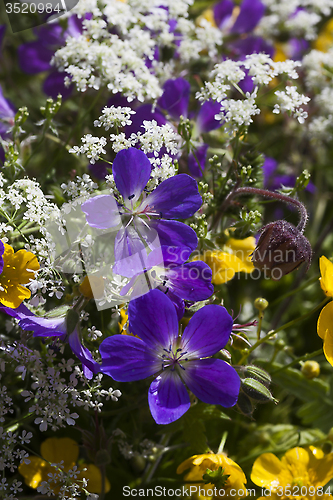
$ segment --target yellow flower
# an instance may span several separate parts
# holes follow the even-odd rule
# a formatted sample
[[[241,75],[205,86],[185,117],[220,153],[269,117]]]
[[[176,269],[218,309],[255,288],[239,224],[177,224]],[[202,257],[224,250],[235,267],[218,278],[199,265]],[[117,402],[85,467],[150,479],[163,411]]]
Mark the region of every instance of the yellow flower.
[[[50,463],[58,464],[63,461],[63,471],[66,473],[75,466],[79,455],[79,447],[77,443],[70,438],[47,438],[41,445],[41,454],[44,459],[34,456],[29,456],[30,464],[22,463],[18,469],[20,473],[24,478],[26,484],[30,487],[35,489],[40,485],[42,481],[48,481],[49,478],[48,474],[56,474],[58,469],[50,465]],[[80,472],[77,479],[89,479],[88,485],[86,489],[91,493],[101,493],[102,478],[100,470],[94,464],[81,464],[79,468]],[[110,491],[110,483],[106,478],[105,492]],[[57,494],[61,485],[54,487],[54,483],[51,483],[51,487]],[[83,468],[87,468],[87,471],[82,471]]]
[[[3,269],[0,275],[0,303],[7,307],[16,308],[26,299],[30,298],[31,292],[24,285],[29,283],[35,276],[35,272],[39,270],[39,264],[36,256],[32,253],[22,249],[14,253],[14,249],[8,244],[4,244],[3,263]]]
[[[326,52],[332,47],[333,43],[333,18],[331,18],[325,25],[321,32],[319,34],[313,45],[315,49],[321,51]]]
[[[322,310],[319,316],[317,324],[317,332],[319,337],[323,339],[323,351],[328,362],[333,366],[333,302],[329,302]],[[320,283],[321,287],[326,295],[329,297],[333,297],[333,263],[328,260],[325,256],[322,256],[319,261],[321,274]]]
[[[319,337],[323,339],[323,348],[324,354],[328,362],[333,366],[333,302],[331,301],[323,308],[319,316],[317,324],[317,332]]]
[[[235,276],[236,272],[243,272],[250,273],[254,268],[250,257],[256,246],[255,237],[249,237],[241,240],[229,238],[227,242],[222,249],[222,251],[205,251],[203,255],[198,256],[193,260],[204,260],[212,270],[212,283],[218,285],[231,280]]]
[[[280,461],[273,453],[265,453],[255,460],[253,466],[251,476],[253,483],[271,491],[270,500],[292,498],[313,499],[326,498],[330,495],[325,495],[319,488],[324,486],[333,476],[333,452],[326,455],[319,449],[312,446],[308,448],[296,447],[287,451]]]
[[[127,334],[126,328],[125,330],[124,327],[128,319],[128,317],[127,313],[123,307],[121,310],[120,308],[120,321],[118,322],[119,332],[125,335]]]
[[[319,260],[320,270],[321,274],[321,278],[319,278],[321,287],[326,295],[329,297],[333,297],[333,263],[328,260],[325,256],[321,256]]]
[[[211,453],[209,454],[195,455],[189,458],[179,465],[177,469],[177,473],[180,474],[189,468],[190,470],[184,477],[184,481],[189,481],[188,488],[196,486],[198,492],[191,496],[197,500],[209,500],[213,498],[219,499],[220,498],[237,500],[246,495],[246,489],[245,484],[247,481],[244,473],[238,465],[224,454],[215,454]],[[205,473],[207,469],[216,470],[220,467],[222,467],[224,475],[229,475],[229,476],[223,489],[225,494],[214,496],[206,496],[209,494],[209,490],[214,490],[214,485],[209,483],[209,484],[194,483],[190,484],[191,481],[200,481]],[[230,494],[230,489],[234,489],[237,494],[233,495]],[[220,490],[215,486],[216,490]],[[207,494],[202,494],[204,492]]]
[[[208,21],[211,25],[211,26],[215,28],[217,27],[215,22],[213,9],[212,8],[208,8],[204,10],[201,15],[197,17],[196,22],[196,23],[199,27],[201,25],[201,21],[204,20]]]

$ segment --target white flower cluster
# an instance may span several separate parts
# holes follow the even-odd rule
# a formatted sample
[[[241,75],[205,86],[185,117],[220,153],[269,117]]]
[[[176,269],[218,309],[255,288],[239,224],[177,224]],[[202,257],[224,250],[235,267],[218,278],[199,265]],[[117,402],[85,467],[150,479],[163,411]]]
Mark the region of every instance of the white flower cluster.
[[[333,133],[333,106],[332,102],[333,94],[333,47],[327,52],[323,52],[316,50],[311,51],[303,58],[303,65],[305,73],[305,80],[307,88],[313,95],[314,111],[308,124],[308,132],[310,137],[325,142],[330,141]]]
[[[24,446],[25,444],[29,444],[31,439],[33,435],[31,432],[22,431],[22,436],[19,436],[19,433],[8,430],[6,430],[2,427],[0,427],[0,469],[4,476],[6,468],[11,473],[15,472],[20,463],[30,464],[29,455],[25,450],[19,448],[18,445]],[[0,496],[1,494],[1,488],[0,490]]]
[[[86,469],[80,469],[75,465],[66,472],[64,470],[63,461],[60,463],[53,463],[54,472],[48,473],[48,480],[41,482],[37,489],[40,494],[49,496],[53,496],[57,495],[58,500],[70,500],[78,498],[82,493],[85,497],[87,495],[82,491],[82,487],[87,488],[89,480],[82,478],[82,475]]]
[[[18,344],[14,347],[3,343],[2,348],[3,356],[9,361],[8,366],[15,367],[15,371],[24,379],[31,381],[31,387],[21,392],[24,402],[30,404],[26,411],[34,413],[34,423],[38,426],[40,431],[46,431],[49,427],[54,431],[67,425],[74,425],[79,414],[72,412],[71,407],[82,407],[87,410],[92,409],[100,411],[103,406],[102,399],[117,401],[121,395],[121,391],[110,388],[106,390],[101,388],[101,380],[103,375],[99,374],[90,381],[86,380],[81,370],[76,366],[73,358],[57,361],[56,351],[65,347],[57,345],[56,350],[49,349],[46,354],[42,354],[37,351],[32,351],[22,344]],[[7,405],[7,413],[12,407]],[[64,376],[65,372],[68,376]]]
[[[261,0],[267,6],[265,14],[260,21],[256,29],[256,33],[260,36],[262,36],[267,40],[277,36],[281,33],[285,34],[289,33],[291,37],[298,36],[305,38],[307,40],[311,40],[316,37],[318,26],[321,20],[320,15],[328,16],[332,14],[333,4],[332,0],[278,0]]]
[[[123,127],[127,125],[131,125],[132,122],[130,118],[132,114],[136,112],[129,107],[114,106],[109,107],[105,107],[102,111],[102,115],[98,118],[100,119],[94,121],[94,127],[101,127],[103,126],[106,131],[114,127]]]
[[[260,109],[256,106],[256,101],[258,94],[258,87],[269,84],[274,78],[280,75],[285,75],[291,79],[298,79],[298,74],[296,68],[300,66],[301,62],[289,60],[281,62],[275,62],[266,54],[261,53],[247,55],[244,61],[238,61],[226,60],[216,65],[209,75],[212,81],[205,82],[205,86],[196,94],[196,98],[201,101],[214,100],[221,104],[221,112],[214,117],[220,120],[225,129],[229,134],[233,134],[242,125],[248,126],[252,121],[253,116],[260,113]],[[290,111],[300,120],[305,119],[305,112],[299,106],[308,102],[309,98],[300,94],[296,94],[293,87],[287,87],[284,103],[284,107],[276,107],[275,110],[286,110]],[[256,86],[252,92],[248,92],[244,95],[241,91],[238,85],[246,76],[246,70]],[[233,89],[239,90],[239,99],[227,98]],[[277,97],[281,100],[283,95],[276,93]]]
[[[107,140],[103,137],[99,138],[100,137],[95,137],[90,134],[87,134],[81,138],[83,145],[79,147],[80,146],[73,146],[68,152],[78,155],[83,154],[89,159],[91,164],[94,164],[98,160],[100,155],[107,153],[104,148],[107,144]]]
[[[18,500],[17,494],[23,491],[24,490],[20,487],[22,484],[22,482],[15,479],[10,483],[8,483],[6,478],[2,478],[0,482],[0,491],[1,499],[4,500]]]
[[[94,191],[98,186],[91,178],[88,174],[83,174],[82,177],[77,176],[75,180],[69,181],[66,185],[65,183],[61,184],[61,188],[66,195],[72,200],[79,198],[83,199],[89,197]],[[67,209],[64,211],[67,212]]]
[[[179,146],[181,139],[179,135],[174,131],[170,124],[166,124],[159,126],[155,120],[149,121],[144,120],[143,125],[145,132],[132,133],[130,137],[125,139],[125,133],[117,134],[111,134],[110,139],[113,143],[112,147],[115,152],[119,152],[120,150],[135,146],[136,144],[140,144],[140,148],[144,151],[145,154],[149,153],[153,153],[156,159],[158,157],[161,150],[164,146],[168,154],[175,155],[179,154]]]
[[[275,95],[277,96],[279,102],[274,105],[273,113],[278,114],[281,112],[288,112],[299,121],[302,125],[309,114],[302,108],[302,105],[306,105],[310,100],[310,98],[302,94],[298,93],[296,86],[286,86],[286,91],[275,91]]]
[[[221,30],[211,25],[206,19],[202,18],[198,25],[188,18],[188,9],[194,0],[163,0],[163,4],[158,0],[130,0],[123,2],[112,0],[97,4],[97,0],[81,0],[71,12],[82,17],[84,12],[92,12],[92,19],[83,21],[83,32],[81,36],[67,38],[66,45],[58,50],[53,57],[52,63],[68,74],[68,84],[73,81],[81,92],[89,88],[98,89],[105,85],[113,94],[121,93],[130,101],[137,99],[142,102],[146,99],[156,100],[162,93],[161,83],[170,77],[175,66],[172,60],[162,61],[159,56],[160,48],[169,47],[172,52],[177,46],[177,59],[182,63],[199,59],[202,54],[207,54],[210,60],[216,59],[223,35]]]

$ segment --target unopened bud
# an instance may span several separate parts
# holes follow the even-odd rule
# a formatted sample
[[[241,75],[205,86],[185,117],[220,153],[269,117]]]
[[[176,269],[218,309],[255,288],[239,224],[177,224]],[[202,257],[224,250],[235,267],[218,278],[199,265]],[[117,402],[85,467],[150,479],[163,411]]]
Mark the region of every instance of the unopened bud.
[[[241,385],[242,383],[242,388],[245,394],[251,398],[259,402],[264,402],[273,401],[277,404],[277,401],[272,395],[268,389],[263,384],[256,380],[252,378],[247,378],[242,380]]]
[[[145,458],[140,455],[134,455],[130,460],[131,465],[133,469],[136,473],[140,473],[144,470],[146,466],[146,462]]]
[[[292,224],[284,220],[278,220],[263,227],[261,231],[261,235],[256,248],[252,255],[252,261],[255,267],[265,272],[274,280],[278,280],[283,276],[295,270],[305,261],[308,267],[310,266],[312,255],[311,245],[305,236]]]
[[[109,464],[111,461],[110,455],[108,451],[105,449],[101,449],[99,450],[98,450],[95,456],[95,465],[97,466],[101,466]]]
[[[268,306],[269,305],[268,301],[264,298],[256,298],[254,302],[254,307],[260,311],[264,311]]]
[[[271,382],[271,378],[269,374],[264,370],[263,369],[256,366],[246,366],[245,371],[247,375],[254,378],[263,384],[267,386],[269,386]]]
[[[312,379],[318,377],[320,374],[320,366],[318,362],[312,360],[308,360],[302,365],[301,370],[302,374],[308,379]]]

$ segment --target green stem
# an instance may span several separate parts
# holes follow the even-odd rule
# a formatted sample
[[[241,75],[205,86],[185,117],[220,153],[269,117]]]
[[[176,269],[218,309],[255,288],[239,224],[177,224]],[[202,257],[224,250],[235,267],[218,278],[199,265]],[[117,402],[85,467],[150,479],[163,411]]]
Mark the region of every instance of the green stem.
[[[327,296],[322,302],[313,309],[307,313],[293,320],[292,320],[278,328],[267,333],[266,336],[256,342],[241,359],[238,363],[240,366],[244,363],[249,355],[260,345],[264,343],[272,337],[277,333],[282,330],[284,330],[305,319],[310,316],[319,309],[320,309],[331,299]]]
[[[322,354],[324,350],[320,349],[319,350],[312,352],[314,353],[309,353],[294,360],[290,363],[282,367],[275,370],[276,371],[271,372],[271,375],[281,372],[303,361],[305,361],[309,359],[311,359]]]
[[[227,439],[228,433],[228,431],[225,431],[222,435],[221,441],[218,449],[217,454],[219,454],[223,453],[223,450]]]

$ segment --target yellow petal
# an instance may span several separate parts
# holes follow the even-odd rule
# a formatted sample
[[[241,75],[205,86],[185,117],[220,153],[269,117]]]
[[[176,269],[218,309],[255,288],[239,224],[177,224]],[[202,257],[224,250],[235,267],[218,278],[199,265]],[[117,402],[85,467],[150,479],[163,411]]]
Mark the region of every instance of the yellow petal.
[[[317,334],[324,340],[323,348],[325,356],[328,362],[333,366],[333,302],[329,302],[322,310],[319,316],[317,326]]]
[[[333,478],[333,453],[329,453],[323,457],[318,459],[314,458],[311,462],[309,474],[311,478],[311,485],[316,486],[314,487],[321,486],[326,486],[324,485]]]
[[[282,472],[283,468],[281,462],[274,454],[270,453],[265,453],[257,458],[254,463],[251,474],[251,479],[254,484],[267,488],[278,486],[278,475]]]
[[[3,258],[4,263],[3,270],[0,276],[0,302],[7,307],[16,308],[22,303],[24,299],[30,298],[31,292],[22,285],[29,283],[31,279],[34,279],[35,273],[39,268],[38,260],[34,254],[25,250],[19,250],[16,254],[10,245],[4,244],[5,248]]]
[[[325,256],[321,256],[319,260],[320,270],[321,274],[321,278],[319,278],[321,287],[326,295],[330,297],[333,297],[333,263],[328,260]]]
[[[80,467],[81,472],[77,475],[79,479],[83,479],[83,478],[88,480],[88,484],[86,488],[90,493],[100,494],[102,490],[102,477],[100,469],[96,465],[92,464],[82,464]],[[110,491],[111,487],[109,480],[105,477],[105,493],[108,493]],[[87,469],[86,471],[82,471],[83,468]]]
[[[64,471],[66,472],[75,465],[79,455],[79,449],[78,445],[75,441],[70,438],[64,437],[66,438],[49,438],[44,441],[41,445],[41,454],[46,461],[53,463],[59,463],[64,460]]]
[[[287,451],[280,461],[285,468],[290,469],[297,471],[298,476],[307,476],[307,470],[309,465],[311,453],[310,450],[299,447],[295,447]]]
[[[32,488],[36,489],[42,481],[47,481],[48,477],[47,474],[54,471],[52,467],[46,462],[40,458],[35,456],[29,456],[30,463],[28,464],[23,463],[19,465],[18,470],[20,474],[24,477],[25,484]]]
[[[5,307],[16,308],[26,299],[30,298],[31,294],[30,290],[25,287],[21,285],[15,285],[4,288],[3,286],[4,290],[0,290],[0,301]]]

